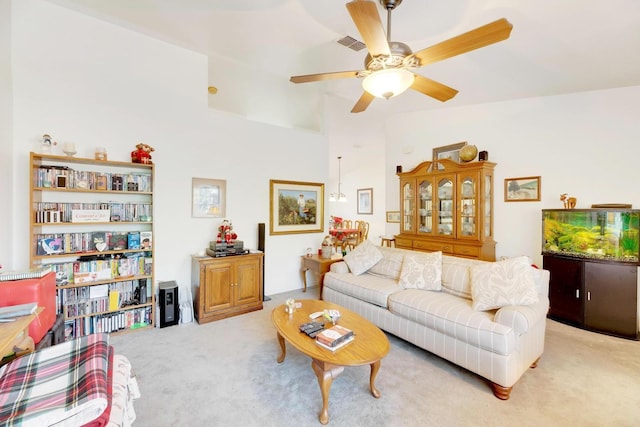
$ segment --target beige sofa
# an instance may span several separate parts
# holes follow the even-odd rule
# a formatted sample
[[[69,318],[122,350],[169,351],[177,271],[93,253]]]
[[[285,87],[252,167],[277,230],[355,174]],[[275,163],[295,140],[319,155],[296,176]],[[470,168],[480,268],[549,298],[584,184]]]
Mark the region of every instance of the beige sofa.
[[[384,330],[481,376],[489,380],[495,396],[504,400],[508,399],[513,386],[529,367],[535,367],[544,349],[546,317],[549,306],[548,293],[549,271],[535,269],[526,263],[519,273],[502,270],[503,276],[481,273],[495,270],[504,264],[441,255],[440,289],[426,290],[419,286],[412,288],[411,277],[403,273],[408,260],[421,260],[421,255],[435,255],[394,248],[370,246],[367,257],[374,251],[380,251],[382,258],[364,272],[362,267],[355,274],[349,270],[350,260],[332,264],[330,272],[325,275],[323,296],[325,300],[336,303],[360,314]],[[482,307],[481,283],[489,283],[500,294],[500,286],[518,280],[517,274],[526,276],[534,293],[534,300],[525,300],[523,305],[505,305],[498,309],[487,309]],[[527,292],[519,291],[518,297]],[[494,300],[501,296],[494,293]],[[476,283],[475,295],[472,285]]]

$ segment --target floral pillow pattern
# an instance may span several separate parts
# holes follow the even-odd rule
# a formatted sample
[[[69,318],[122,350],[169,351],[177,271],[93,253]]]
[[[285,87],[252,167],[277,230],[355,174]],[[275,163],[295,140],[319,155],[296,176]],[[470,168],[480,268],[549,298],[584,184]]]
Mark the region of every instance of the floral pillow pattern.
[[[404,256],[399,282],[402,287],[406,289],[415,289],[440,291],[442,288],[442,252],[408,254]]]

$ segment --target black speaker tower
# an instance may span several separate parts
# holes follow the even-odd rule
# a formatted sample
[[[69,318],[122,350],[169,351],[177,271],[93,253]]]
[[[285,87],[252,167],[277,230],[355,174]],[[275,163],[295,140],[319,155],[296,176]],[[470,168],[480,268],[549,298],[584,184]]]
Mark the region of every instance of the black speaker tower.
[[[179,320],[178,284],[174,281],[167,282],[159,283],[159,294],[160,316],[160,328],[178,324]]]
[[[265,249],[265,223],[258,223],[258,245],[257,249],[263,252],[264,255]],[[266,296],[264,291],[265,281],[264,268],[265,270],[265,260],[263,255],[262,271],[263,283],[263,301],[270,301],[271,299],[270,297]]]

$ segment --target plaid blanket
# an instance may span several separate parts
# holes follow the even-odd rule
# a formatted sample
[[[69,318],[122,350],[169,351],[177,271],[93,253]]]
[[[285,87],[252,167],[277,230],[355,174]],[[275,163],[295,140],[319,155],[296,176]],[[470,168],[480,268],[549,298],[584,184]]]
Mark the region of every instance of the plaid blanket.
[[[93,334],[43,349],[17,359],[0,368],[0,425],[13,426],[52,426],[82,425],[98,417],[105,409],[108,403],[107,378],[109,355],[108,334]]]

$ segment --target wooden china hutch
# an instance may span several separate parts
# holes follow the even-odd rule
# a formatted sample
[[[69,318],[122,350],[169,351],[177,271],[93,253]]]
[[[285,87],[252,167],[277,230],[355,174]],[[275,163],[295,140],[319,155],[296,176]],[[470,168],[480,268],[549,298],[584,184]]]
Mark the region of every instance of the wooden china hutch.
[[[438,160],[437,162],[425,161],[410,171],[398,173],[400,184],[400,233],[395,236],[396,247],[422,251],[441,251],[445,254],[491,261],[495,261],[495,247],[493,223],[493,199],[494,193],[493,174],[496,164],[486,161],[473,162],[461,164],[450,160]]]

